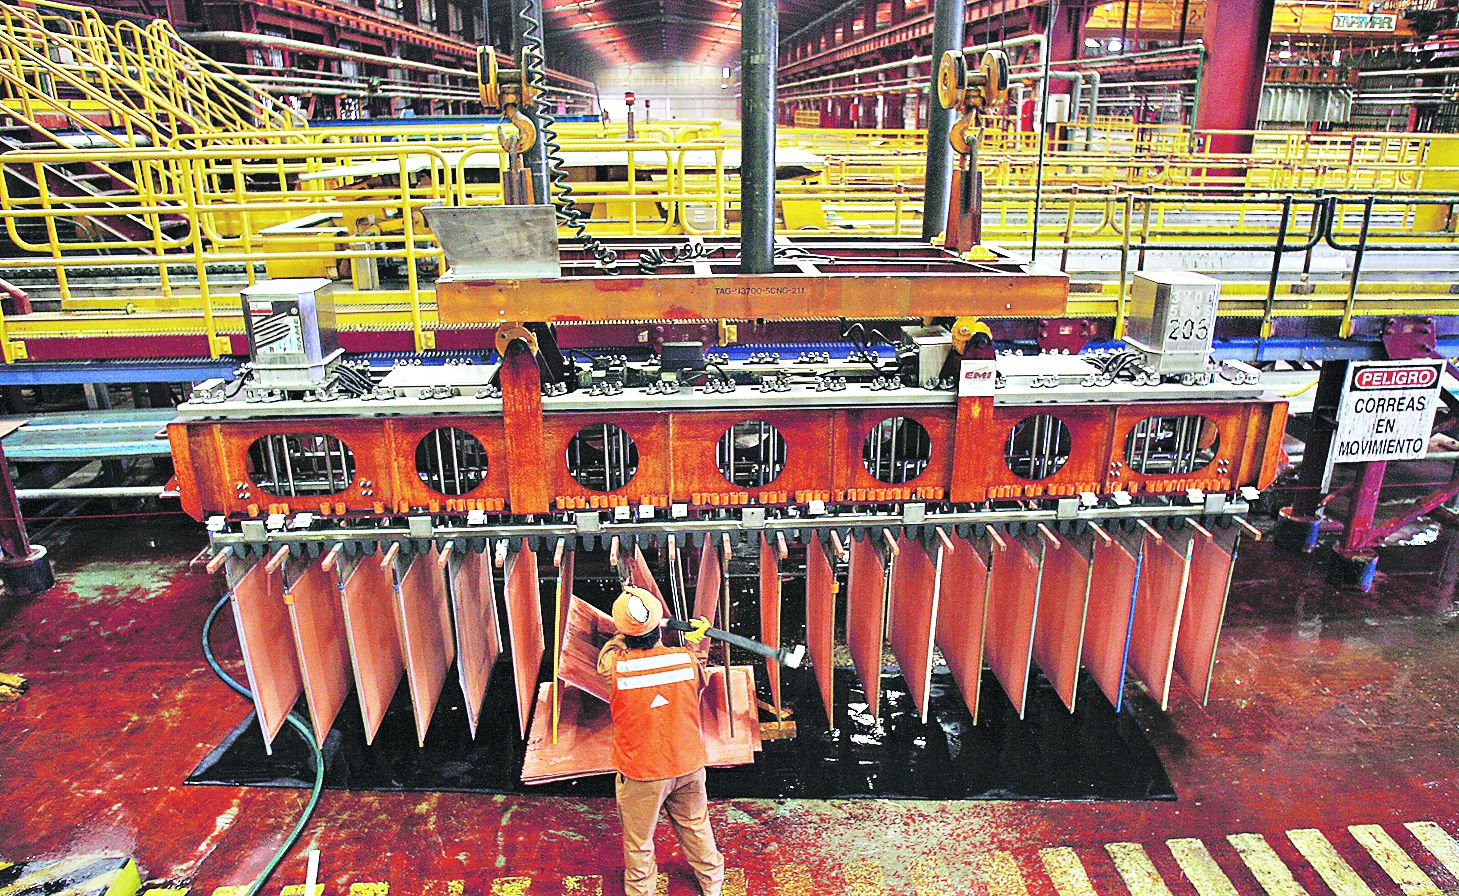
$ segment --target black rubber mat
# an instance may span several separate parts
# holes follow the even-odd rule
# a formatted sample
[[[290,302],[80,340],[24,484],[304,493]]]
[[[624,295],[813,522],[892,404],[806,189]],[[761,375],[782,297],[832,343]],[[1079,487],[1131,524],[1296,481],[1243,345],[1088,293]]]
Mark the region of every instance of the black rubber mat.
[[[784,672],[784,701],[799,722],[797,739],[768,742],[754,766],[710,770],[711,791],[718,797],[1063,800],[1158,800],[1176,797],[1155,751],[1131,713],[1117,715],[1092,680],[1081,683],[1077,713],[1069,714],[1047,682],[1035,680],[1025,719],[1021,722],[989,673],[984,685],[984,707],[975,727],[947,673],[934,673],[931,720],[921,725],[896,673],[884,673],[882,717],[872,724],[851,669],[839,669],[837,731],[829,732],[813,680],[807,672]],[[358,708],[347,703],[325,745],[327,786],[338,789],[455,791],[549,795],[611,795],[610,777],[529,787],[519,783],[523,747],[517,733],[507,667],[501,666],[492,682],[477,739],[469,738],[460,691],[450,682],[423,748],[417,747],[409,703],[402,685],[373,746],[365,747]],[[309,755],[296,731],[286,726],[268,756],[252,714],[189,775],[187,783],[302,787],[313,781]]]

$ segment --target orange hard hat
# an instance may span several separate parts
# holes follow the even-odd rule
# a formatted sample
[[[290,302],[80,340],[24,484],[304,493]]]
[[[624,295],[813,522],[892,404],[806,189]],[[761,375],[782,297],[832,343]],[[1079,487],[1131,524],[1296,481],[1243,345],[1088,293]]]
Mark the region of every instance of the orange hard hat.
[[[661,602],[652,592],[637,586],[625,585],[612,607],[612,617],[615,627],[620,633],[630,636],[642,636],[658,628],[663,620],[663,610]]]

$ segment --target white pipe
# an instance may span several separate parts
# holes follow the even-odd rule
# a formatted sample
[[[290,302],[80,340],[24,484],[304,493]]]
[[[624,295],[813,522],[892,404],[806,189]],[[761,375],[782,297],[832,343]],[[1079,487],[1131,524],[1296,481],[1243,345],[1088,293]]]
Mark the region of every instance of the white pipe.
[[[1104,86],[1106,90],[1137,90],[1155,86],[1193,85],[1197,83],[1195,79],[1185,79],[1181,80],[1153,81],[1119,82]]]
[[[241,77],[260,82],[270,82],[307,91],[314,87],[356,88],[363,89],[367,86],[366,79],[330,73],[316,73],[278,74],[272,69],[260,66],[226,63],[224,64]],[[454,98],[479,100],[479,93],[466,87],[387,79],[382,79],[382,89],[388,89],[393,92],[416,93],[447,96]]]
[[[430,72],[473,81],[475,77],[474,70],[451,68],[430,63],[376,54],[287,38],[236,31],[211,31],[207,32],[184,33],[184,38],[191,43],[218,44],[240,44],[294,50],[315,55],[349,59],[395,68],[403,68]],[[593,98],[594,94],[558,85],[555,90]]]
[[[164,496],[164,486],[147,486],[64,487],[29,489],[16,489],[15,494],[18,500],[31,500],[69,498],[159,498]]]
[[[348,84],[326,84],[314,82],[301,83],[278,79],[263,78],[255,76],[244,76],[267,92],[278,94],[296,94],[305,93],[317,96],[341,96],[365,98],[372,97],[397,97],[403,99],[435,100],[447,102],[479,102],[479,97],[474,95],[423,92],[398,89],[383,91],[371,91],[364,87],[352,86]]]
[[[1359,71],[1358,78],[1395,77],[1439,74],[1446,75],[1459,74],[1459,67],[1435,68],[1402,70]]]
[[[857,69],[803,79],[799,81],[778,84],[778,89],[784,90],[806,85],[845,78],[903,67],[924,64],[932,61],[931,55],[920,55],[897,61],[879,64]],[[1008,49],[1033,44],[1045,45],[1044,35],[1033,34],[985,44],[964,47],[962,51],[966,56],[992,49]]]
[[[1109,56],[1094,57],[1052,61],[1051,66],[1061,66],[1074,64],[1099,66],[1114,64],[1129,60],[1182,54],[1187,53],[1198,53],[1203,46],[1199,40],[1183,45]]]
[[[304,77],[296,75],[276,75],[245,71],[237,71],[241,77],[260,83],[268,83],[304,92],[320,88],[332,88],[365,90],[368,86],[363,79]],[[393,95],[408,95],[433,96],[461,100],[479,100],[479,94],[466,88],[391,80],[383,80],[379,93]]]

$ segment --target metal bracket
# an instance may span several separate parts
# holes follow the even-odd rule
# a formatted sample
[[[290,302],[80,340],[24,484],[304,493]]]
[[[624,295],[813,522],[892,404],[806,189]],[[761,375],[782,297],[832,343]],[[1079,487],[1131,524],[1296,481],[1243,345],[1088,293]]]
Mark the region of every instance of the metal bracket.
[[[1039,321],[1039,328],[1036,341],[1041,351],[1079,354],[1095,336],[1096,330],[1093,322],[1086,319],[1045,319]]]
[[[1381,340],[1388,358],[1392,360],[1405,360],[1440,357],[1436,347],[1436,328],[1434,319],[1430,317],[1403,317],[1385,319],[1381,332]]]

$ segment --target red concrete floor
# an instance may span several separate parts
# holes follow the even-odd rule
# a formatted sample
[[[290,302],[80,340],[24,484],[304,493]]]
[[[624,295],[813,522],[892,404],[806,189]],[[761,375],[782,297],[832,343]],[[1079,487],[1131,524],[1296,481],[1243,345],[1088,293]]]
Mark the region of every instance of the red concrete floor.
[[[1348,824],[1383,824],[1443,889],[1459,892],[1459,882],[1419,847],[1400,822],[1433,820],[1454,833],[1459,822],[1459,638],[1447,612],[1451,588],[1435,583],[1444,545],[1393,549],[1372,597],[1339,594],[1321,584],[1320,559],[1284,556],[1250,542],[1241,560],[1211,706],[1203,709],[1179,693],[1165,717],[1138,694],[1132,698],[1181,797],[1172,803],[953,803],[876,801],[724,801],[711,811],[731,867],[742,868],[747,893],[955,894],[1003,890],[996,873],[980,876],[977,867],[994,850],[1010,850],[1030,893],[1056,893],[1037,850],[1074,846],[1099,894],[1126,892],[1104,844],[1124,840],[1144,843],[1173,896],[1196,894],[1159,840],[1202,837],[1241,894],[1263,892],[1224,837],[1237,832],[1263,833],[1311,896],[1331,892],[1282,833],[1313,826],[1335,838]],[[196,641],[220,583],[186,565],[204,542],[200,528],[185,519],[157,517],[84,525],[53,541],[59,585],[38,599],[0,601],[0,669],[29,675],[33,688],[17,703],[0,705],[0,858],[12,860],[104,851],[134,855],[147,877],[209,892],[218,886],[247,883],[279,843],[305,797],[297,791],[181,786],[181,780],[247,709],[204,668]],[[607,894],[620,892],[616,817],[610,801],[447,794],[326,793],[303,844],[322,849],[322,880],[331,896],[365,882],[386,882],[396,893],[559,893],[567,877],[603,875]],[[1380,896],[1401,892],[1349,838],[1338,849]],[[673,895],[693,891],[666,829],[659,853]],[[303,880],[302,846],[286,862],[268,890]],[[215,639],[237,667],[231,623],[223,623]],[[594,882],[568,882],[567,892],[598,892]]]

